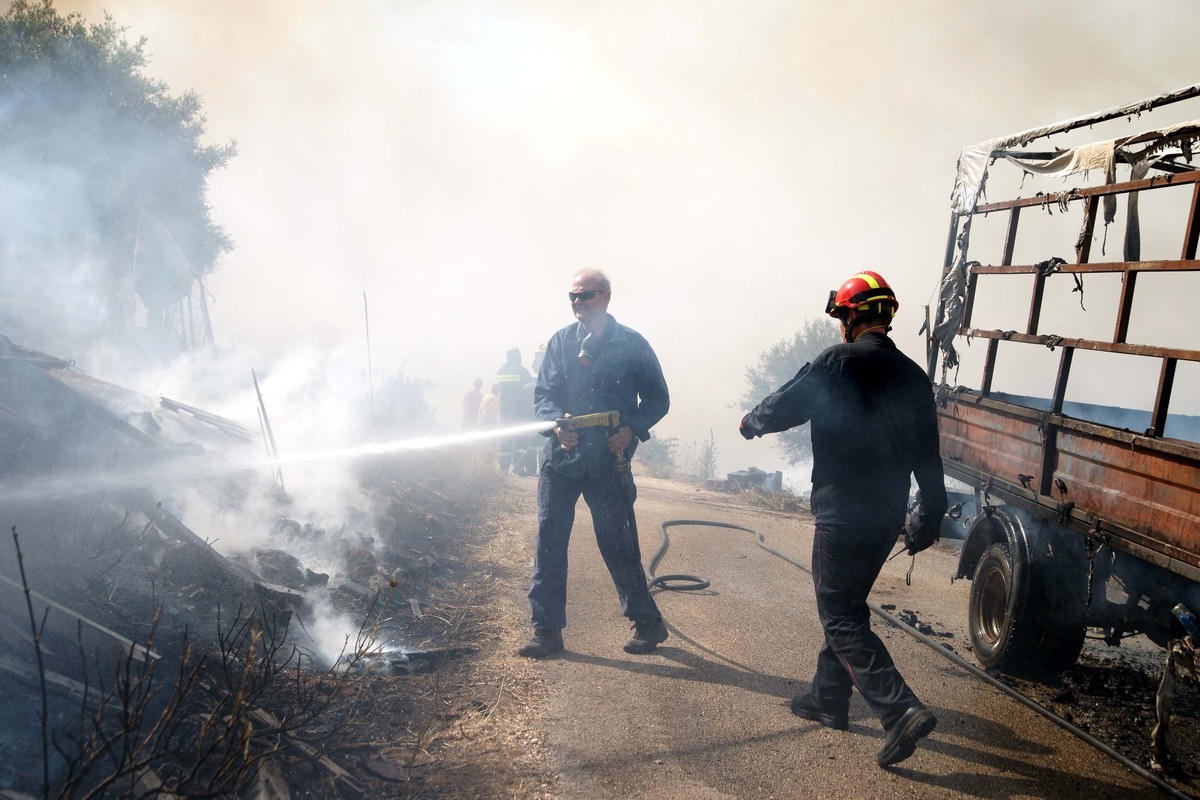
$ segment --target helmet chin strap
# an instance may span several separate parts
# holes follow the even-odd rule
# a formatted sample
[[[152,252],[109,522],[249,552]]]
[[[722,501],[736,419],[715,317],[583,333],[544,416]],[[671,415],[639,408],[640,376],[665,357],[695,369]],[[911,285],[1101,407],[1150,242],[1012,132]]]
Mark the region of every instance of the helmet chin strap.
[[[856,335],[851,335],[856,324],[858,324],[856,319],[851,319],[849,313],[841,318],[844,342],[852,343],[864,334],[874,330],[882,330],[886,332],[891,330],[891,326],[886,324],[875,325],[863,329]]]

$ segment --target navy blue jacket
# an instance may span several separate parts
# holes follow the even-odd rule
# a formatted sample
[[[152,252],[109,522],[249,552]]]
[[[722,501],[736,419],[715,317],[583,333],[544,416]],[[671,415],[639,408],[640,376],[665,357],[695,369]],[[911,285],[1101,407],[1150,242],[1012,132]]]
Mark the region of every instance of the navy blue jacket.
[[[938,519],[946,512],[946,498],[932,385],[923,370],[897,348],[892,340],[883,334],[865,333],[852,343],[831,346],[748,414],[742,424],[756,435],[783,431],[811,421],[813,460],[811,509],[819,522],[875,523],[902,526],[910,487],[910,475],[915,474],[925,508]]]
[[[547,343],[535,390],[534,406],[537,417],[543,420],[559,419],[568,413],[574,416],[615,410],[619,412],[621,423],[633,429],[634,437],[624,455],[631,458],[639,441],[649,440],[649,429],[665,416],[669,408],[669,393],[658,359],[646,339],[635,331],[620,324],[610,315],[598,349],[589,342],[589,351],[599,351],[591,367],[583,366],[578,360],[580,346],[587,331],[579,321],[556,332]],[[568,452],[563,450],[551,431],[547,451],[553,468],[575,477],[594,477],[612,474],[613,458],[607,447],[608,429],[598,427],[580,429],[579,445]]]

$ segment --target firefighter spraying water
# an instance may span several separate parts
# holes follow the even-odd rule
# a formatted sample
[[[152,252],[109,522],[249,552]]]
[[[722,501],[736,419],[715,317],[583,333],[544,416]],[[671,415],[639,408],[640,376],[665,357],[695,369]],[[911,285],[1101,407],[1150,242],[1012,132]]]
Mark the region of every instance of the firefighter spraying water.
[[[555,422],[539,474],[537,551],[529,595],[533,636],[518,652],[525,657],[542,658],[564,650],[562,631],[566,626],[567,554],[578,498],[582,496],[590,509],[597,543],[614,583],[624,616],[633,623],[634,633],[624,646],[625,653],[651,653],[669,634],[647,585],[632,509],[636,493],[628,460],[669,408],[669,393],[657,357],[643,336],[616,321],[607,311],[611,296],[611,283],[600,270],[584,270],[574,276],[568,296],[576,322],[558,331],[548,340],[536,383],[534,406],[538,417]]]

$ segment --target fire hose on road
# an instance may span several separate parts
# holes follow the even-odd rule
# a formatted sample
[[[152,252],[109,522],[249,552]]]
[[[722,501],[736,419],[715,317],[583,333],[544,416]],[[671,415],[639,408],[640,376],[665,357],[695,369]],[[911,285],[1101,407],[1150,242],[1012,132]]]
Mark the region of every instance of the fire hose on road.
[[[874,603],[867,602],[871,611],[890,624],[909,634],[974,677],[999,690],[1093,747],[1178,800],[1190,800],[1191,796],[1181,791],[1150,770],[1135,762],[1067,720],[1059,716],[1033,699],[1018,692],[942,645],[937,641]],[[701,590],[710,586],[708,579],[686,574],[669,574],[655,577],[656,568],[669,548],[668,528],[685,526],[714,527],[754,534],[758,546],[811,575],[810,567],[767,544],[763,536],[751,528],[717,521],[679,519],[665,521],[660,525],[661,543],[648,565],[649,587],[675,591]],[[632,524],[632,502],[630,514]]]

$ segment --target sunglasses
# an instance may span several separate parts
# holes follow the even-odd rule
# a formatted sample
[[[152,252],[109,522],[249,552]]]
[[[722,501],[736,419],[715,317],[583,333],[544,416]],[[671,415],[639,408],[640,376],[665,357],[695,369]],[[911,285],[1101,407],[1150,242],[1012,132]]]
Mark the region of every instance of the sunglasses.
[[[581,292],[568,292],[568,295],[570,302],[580,301],[585,302],[592,300],[601,290],[586,290]]]

